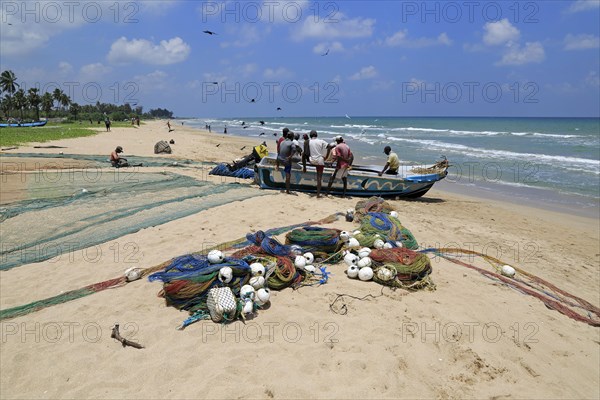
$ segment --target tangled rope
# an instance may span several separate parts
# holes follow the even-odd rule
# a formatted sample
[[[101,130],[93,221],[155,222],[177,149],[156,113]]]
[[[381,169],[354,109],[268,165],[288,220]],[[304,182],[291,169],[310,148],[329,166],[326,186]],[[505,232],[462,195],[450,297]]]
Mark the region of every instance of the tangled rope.
[[[510,287],[523,293],[537,298],[543,302],[548,308],[553,309],[573,319],[596,327],[600,326],[600,309],[583,299],[571,294],[540,278],[517,267],[512,266],[518,274],[511,278],[498,273],[505,263],[498,259],[485,254],[470,250],[458,248],[430,248],[419,251],[423,253],[430,253],[445,259],[451,262],[474,270],[489,278],[501,282]],[[458,255],[472,255],[480,257],[486,261],[494,268],[496,272],[489,271],[457,259]],[[518,276],[522,275],[525,279]]]
[[[354,220],[359,223],[361,223],[363,217],[367,214],[371,212],[383,212],[388,213],[394,209],[389,203],[382,198],[375,196],[365,200],[358,201],[355,207]]]
[[[336,252],[341,248],[343,244],[339,237],[340,230],[336,229],[328,229],[320,227],[302,227],[289,232],[286,236],[286,244],[291,245],[297,245],[301,247],[306,251],[321,254],[323,253],[328,254]]]
[[[375,262],[374,275],[373,280],[383,285],[398,287],[410,290],[424,289],[435,290],[435,285],[430,278],[432,270],[431,264],[429,259],[426,255],[404,248],[393,248],[391,249],[375,249],[371,251],[370,257]],[[377,271],[384,268],[390,271],[394,279],[388,279],[390,274],[382,274]]]
[[[361,218],[360,229],[360,234],[354,235],[362,246],[373,247],[374,243],[378,238],[388,242],[395,246],[397,241],[401,242],[403,247],[414,250],[418,248],[418,243],[410,231],[404,227],[398,219],[388,214],[380,212],[369,212]]]

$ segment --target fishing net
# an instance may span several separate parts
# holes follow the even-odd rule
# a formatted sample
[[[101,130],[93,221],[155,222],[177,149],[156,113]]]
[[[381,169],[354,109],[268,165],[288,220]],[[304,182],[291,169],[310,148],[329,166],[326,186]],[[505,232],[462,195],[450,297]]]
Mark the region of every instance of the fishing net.
[[[318,227],[302,227],[289,232],[286,236],[286,244],[301,246],[305,252],[312,252],[316,259],[326,259],[330,257],[331,253],[335,253],[339,251],[344,243],[340,240],[339,235],[340,231],[337,229],[329,229]]]
[[[395,242],[400,242],[403,247],[413,250],[418,249],[418,244],[415,238],[409,230],[402,226],[398,219],[388,214],[380,212],[370,212],[361,217],[360,229],[360,233],[354,236],[362,246],[370,247],[374,247],[375,240],[380,239],[391,244],[394,248],[398,246]]]
[[[389,213],[395,209],[386,201],[380,197],[373,196],[369,199],[358,201],[355,207],[354,222],[361,223],[362,219],[367,213],[374,212],[380,212]]]
[[[254,179],[255,174],[253,170],[249,168],[243,167],[236,170],[231,170],[227,164],[219,164],[212,169],[209,173],[209,175],[214,175],[232,177],[243,179]]]
[[[87,175],[86,170],[56,171],[52,178],[44,172],[10,176],[18,181],[12,183],[14,196],[20,200],[0,206],[0,221],[2,225],[2,247],[0,251],[0,271],[26,264],[50,259],[61,255],[107,242],[147,227],[155,226],[217,206],[262,195],[260,191],[244,185],[234,184],[217,184],[202,182],[190,177],[169,173],[129,173],[114,169],[103,169],[96,176]]]
[[[423,254],[404,248],[394,248],[390,249],[375,249],[371,251],[370,256],[375,263],[373,280],[384,285],[413,290],[426,288],[431,290],[435,289],[435,285],[430,278],[432,270],[431,264],[429,258]]]

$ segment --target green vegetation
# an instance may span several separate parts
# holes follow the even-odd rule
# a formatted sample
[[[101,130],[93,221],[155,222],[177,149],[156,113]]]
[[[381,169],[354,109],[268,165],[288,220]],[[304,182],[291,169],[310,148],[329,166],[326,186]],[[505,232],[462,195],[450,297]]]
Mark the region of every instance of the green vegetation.
[[[0,146],[4,147],[9,146],[13,146],[30,142],[44,142],[54,140],[90,136],[98,133],[100,131],[84,128],[77,124],[54,124],[41,127],[0,128]]]
[[[96,104],[79,105],[71,100],[61,89],[57,88],[51,92],[41,93],[38,88],[30,88],[26,93],[23,88],[19,88],[16,75],[10,69],[0,73],[0,95],[6,94],[0,98],[0,110],[6,120],[19,118],[23,122],[39,121],[41,112],[47,118],[58,118],[71,121],[85,121],[95,123],[104,121],[107,117],[112,121],[129,121],[136,116],[143,119],[158,118],[173,118],[173,112],[162,108],[153,109],[143,114],[143,107],[134,102],[135,109],[128,103],[120,105],[96,102]]]

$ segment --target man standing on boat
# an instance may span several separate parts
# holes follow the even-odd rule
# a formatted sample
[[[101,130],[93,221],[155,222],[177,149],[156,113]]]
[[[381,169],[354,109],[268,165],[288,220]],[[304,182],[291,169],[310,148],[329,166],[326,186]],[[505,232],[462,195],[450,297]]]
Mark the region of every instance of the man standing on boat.
[[[381,177],[384,173],[392,175],[397,175],[400,163],[397,154],[391,151],[391,147],[387,145],[384,149],[384,154],[388,155],[388,159],[383,169],[379,174]]]
[[[292,158],[296,146],[293,141],[295,135],[291,132],[287,132],[287,136],[285,140],[280,143],[279,148],[278,154],[276,162],[276,170],[279,170],[279,165],[282,164],[284,165],[286,192],[286,193],[290,195],[290,184],[292,164]]]
[[[341,136],[336,137],[336,144],[335,150],[337,159],[336,168],[329,181],[328,186],[328,194],[330,193],[332,185],[336,177],[341,177],[343,184],[343,192],[342,196],[345,197],[346,195],[348,170],[353,160],[353,156],[351,151],[348,145],[346,144]]]
[[[321,198],[322,175],[323,175],[325,159],[329,156],[330,149],[325,141],[316,137],[318,136],[317,131],[313,130],[310,132],[309,149],[309,160],[312,165],[315,165],[317,177],[317,198]],[[304,164],[304,170],[306,168]]]

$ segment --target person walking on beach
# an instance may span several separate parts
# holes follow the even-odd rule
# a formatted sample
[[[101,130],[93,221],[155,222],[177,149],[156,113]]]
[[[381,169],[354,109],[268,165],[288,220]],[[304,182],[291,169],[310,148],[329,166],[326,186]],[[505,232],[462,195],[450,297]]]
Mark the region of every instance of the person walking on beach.
[[[110,126],[111,126],[111,122],[108,116],[106,116],[105,120],[106,132],[111,131]]]
[[[171,133],[174,129],[171,128],[170,120],[168,120],[166,125],[167,125],[169,133],[170,131]]]
[[[342,196],[345,197],[346,195],[348,170],[353,160],[353,156],[351,151],[348,145],[344,143],[343,137],[339,136],[335,139],[337,144],[335,148],[336,156],[336,168],[329,181],[327,193],[329,194],[333,183],[337,177],[341,178],[343,185],[343,191]]]
[[[224,130],[224,134],[227,134],[227,127],[225,124]]]
[[[325,159],[327,159],[331,150],[328,145],[324,140],[318,138],[318,133],[314,130],[310,131],[309,150],[309,160],[312,165],[314,165],[317,173],[317,198],[321,198],[322,177],[324,169]]]
[[[387,145],[384,149],[384,154],[388,155],[388,159],[383,169],[379,174],[381,177],[384,173],[392,175],[396,175],[398,173],[398,169],[400,164],[399,159],[396,153],[391,151],[391,147]]]
[[[288,132],[287,135],[286,140],[282,141],[280,145],[276,162],[276,170],[279,170],[279,165],[282,164],[284,165],[286,192],[286,193],[290,195],[290,184],[292,164],[292,158],[294,151],[295,146],[293,142],[294,136],[293,132]]]

